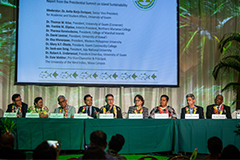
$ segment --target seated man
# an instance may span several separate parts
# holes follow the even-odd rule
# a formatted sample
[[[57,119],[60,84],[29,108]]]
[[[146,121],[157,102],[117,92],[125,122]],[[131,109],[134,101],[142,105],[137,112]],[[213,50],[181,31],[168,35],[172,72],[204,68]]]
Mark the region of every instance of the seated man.
[[[107,145],[107,136],[104,132],[100,131],[95,131],[91,133],[90,138],[90,148],[94,146],[96,146],[102,149],[102,151],[104,151]],[[110,155],[105,152],[105,156],[107,160],[117,160],[117,158]],[[80,160],[84,157],[79,157],[78,160]]]
[[[89,116],[93,118],[96,118],[97,116],[97,111],[98,113],[100,109],[96,107],[92,106],[92,96],[88,94],[84,96],[84,101],[86,105],[85,106],[81,106],[78,111],[78,113],[87,113],[88,115]]]
[[[196,106],[195,103],[195,96],[192,94],[188,94],[186,97],[188,105],[188,106],[185,107],[181,109],[181,119],[185,119],[185,114],[199,114],[199,118],[202,119],[204,119],[203,108],[199,106]]]
[[[118,153],[122,148],[125,142],[125,141],[124,137],[120,134],[115,134],[117,135],[112,136],[111,139],[108,144],[108,148],[107,153],[112,156],[115,157],[116,157],[120,160],[127,160],[126,157],[119,155]]]
[[[169,118],[177,119],[177,115],[174,108],[170,106],[168,106],[169,97],[166,95],[162,95],[160,98],[160,105],[152,109],[150,113],[150,117],[153,118],[154,118],[155,113],[161,113],[159,114],[166,113],[169,115]]]
[[[208,160],[214,159],[218,159],[221,155],[221,153],[223,146],[222,142],[220,138],[214,136],[214,137],[209,138],[207,142],[207,147],[210,154],[206,157],[204,158]]]
[[[64,114],[64,118],[74,118],[74,113],[75,115],[76,111],[75,107],[71,106],[67,104],[67,99],[62,95],[61,94],[58,98],[58,104],[61,106],[57,108],[54,110],[54,113],[62,113]]]
[[[214,104],[207,106],[207,109],[206,116],[209,120],[210,119],[212,118],[212,114],[225,114],[228,119],[231,119],[230,107],[223,104],[222,105],[223,101],[223,96],[221,95],[217,95],[215,99],[215,104]]]
[[[3,134],[2,135],[0,141],[0,159],[26,159],[26,155],[24,153],[14,150],[15,140],[15,138],[13,134],[8,132],[7,132]]]
[[[99,113],[109,114],[111,114],[109,113],[114,114],[114,118],[122,118],[121,108],[113,104],[114,102],[114,96],[111,94],[107,94],[105,97],[105,102],[108,104],[105,106],[101,107]]]
[[[28,106],[26,103],[22,102],[22,100],[20,94],[14,94],[12,97],[12,102],[14,103],[9,104],[6,112],[12,112],[16,113],[15,112],[17,113],[17,117],[25,117],[27,112]]]

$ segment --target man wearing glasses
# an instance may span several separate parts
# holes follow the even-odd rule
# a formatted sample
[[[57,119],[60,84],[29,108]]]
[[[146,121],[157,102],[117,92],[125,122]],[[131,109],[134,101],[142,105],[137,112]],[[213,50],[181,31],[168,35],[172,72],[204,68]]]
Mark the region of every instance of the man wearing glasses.
[[[111,94],[107,94],[105,97],[105,102],[108,104],[106,105],[102,107],[101,107],[99,112],[101,113],[108,114],[113,114],[114,118],[122,118],[121,108],[115,105],[114,104],[114,96]]]
[[[67,100],[63,95],[59,95],[61,96],[58,96],[58,104],[61,106],[57,108],[54,110],[54,113],[63,113],[65,119],[66,118],[74,118],[74,113],[75,115],[76,111],[75,107],[71,106],[67,104]]]
[[[14,103],[9,104],[6,112],[10,112],[17,113],[17,117],[24,117],[26,116],[27,108],[28,110],[28,105],[26,103],[22,102],[22,100],[20,94],[14,94],[12,97],[12,102]]]

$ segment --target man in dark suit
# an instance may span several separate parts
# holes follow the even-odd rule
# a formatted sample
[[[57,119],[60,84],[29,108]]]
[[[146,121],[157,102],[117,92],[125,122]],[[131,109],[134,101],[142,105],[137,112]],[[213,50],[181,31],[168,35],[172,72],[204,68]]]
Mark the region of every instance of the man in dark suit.
[[[17,113],[17,117],[25,117],[27,112],[28,106],[26,103],[22,102],[22,100],[20,94],[14,94],[12,97],[12,102],[14,103],[9,104],[6,112],[12,112],[16,113],[15,112]]]
[[[185,119],[185,114],[199,114],[199,118],[202,119],[204,119],[203,108],[199,106],[196,106],[195,103],[195,96],[192,94],[188,94],[186,97],[188,105],[188,106],[185,107],[181,109],[181,119]]]
[[[231,115],[230,107],[223,104],[222,105],[223,101],[223,96],[221,95],[217,95],[215,99],[215,104],[214,104],[207,106],[207,109],[206,116],[209,120],[210,119],[212,118],[212,114],[225,114],[228,119],[231,119],[232,118]]]
[[[89,116],[95,118],[96,118],[97,114],[97,113],[100,109],[96,107],[92,106],[92,96],[88,94],[84,96],[84,101],[86,105],[80,107],[78,111],[78,113],[87,113],[88,115]]]
[[[105,106],[101,107],[99,113],[109,114],[113,114],[114,116],[114,118],[122,118],[121,108],[115,105],[114,104],[114,96],[111,94],[107,94],[105,97],[105,102],[108,104]]]

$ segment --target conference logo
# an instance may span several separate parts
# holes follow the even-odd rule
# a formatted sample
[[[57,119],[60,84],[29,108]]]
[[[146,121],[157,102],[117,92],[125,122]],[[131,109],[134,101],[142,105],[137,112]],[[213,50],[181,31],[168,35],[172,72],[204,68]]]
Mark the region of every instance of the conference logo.
[[[133,2],[138,9],[143,10],[147,10],[145,11],[152,9],[155,5],[157,0],[133,0]]]

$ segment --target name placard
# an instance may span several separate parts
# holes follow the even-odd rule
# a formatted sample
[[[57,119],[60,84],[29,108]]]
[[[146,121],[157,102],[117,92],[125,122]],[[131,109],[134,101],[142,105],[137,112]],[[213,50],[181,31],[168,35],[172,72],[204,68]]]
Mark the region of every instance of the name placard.
[[[63,118],[64,118],[64,117],[63,113],[50,113],[49,119],[50,118],[60,118],[58,119]]]
[[[93,117],[89,116],[88,115],[88,119],[95,119]]]
[[[113,114],[99,114],[99,119],[114,119],[114,118]]]
[[[74,114],[74,118],[77,119],[87,119],[88,118],[88,114],[86,113],[81,113],[77,114]]]
[[[226,119],[226,115],[225,114],[219,115],[221,114],[212,114],[212,119]]]
[[[13,118],[17,118],[17,113],[7,112],[5,112],[3,116],[4,117]]]
[[[185,114],[185,119],[199,119],[199,114]]]
[[[161,114],[157,113],[155,113],[154,116],[155,119],[168,119],[169,117],[170,116],[166,113]]]
[[[129,119],[143,119],[143,114],[129,114]]]
[[[236,118],[239,119],[240,119],[240,114],[236,114]]]
[[[26,118],[39,118],[39,113],[26,113]]]

